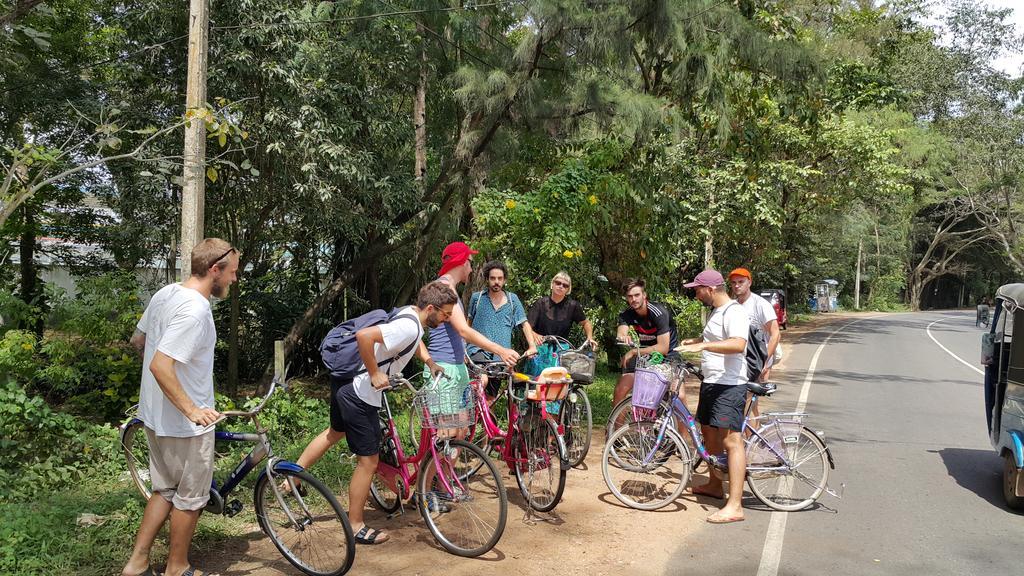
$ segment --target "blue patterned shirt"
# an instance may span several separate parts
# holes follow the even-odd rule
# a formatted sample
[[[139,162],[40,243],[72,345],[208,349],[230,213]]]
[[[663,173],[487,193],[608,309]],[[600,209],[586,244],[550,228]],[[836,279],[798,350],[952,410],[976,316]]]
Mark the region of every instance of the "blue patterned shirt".
[[[473,328],[495,343],[506,348],[511,348],[513,329],[527,321],[524,308],[518,296],[511,292],[506,292],[506,302],[499,308],[495,310],[487,291],[479,291],[472,295],[466,312]],[[470,344],[468,350],[470,355],[482,350],[478,347]]]

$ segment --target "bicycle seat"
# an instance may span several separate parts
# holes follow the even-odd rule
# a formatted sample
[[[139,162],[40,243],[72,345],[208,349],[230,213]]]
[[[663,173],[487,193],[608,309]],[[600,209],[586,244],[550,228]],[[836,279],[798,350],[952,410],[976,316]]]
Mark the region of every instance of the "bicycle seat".
[[[749,382],[746,384],[747,390],[757,396],[767,396],[772,394],[778,387],[772,383],[759,383]]]

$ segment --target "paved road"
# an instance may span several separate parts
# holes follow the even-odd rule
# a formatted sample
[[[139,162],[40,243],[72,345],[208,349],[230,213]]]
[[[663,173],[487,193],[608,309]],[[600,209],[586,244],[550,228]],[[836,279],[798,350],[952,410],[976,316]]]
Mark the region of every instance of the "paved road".
[[[1001,461],[990,446],[986,435],[981,374],[953,357],[951,353],[977,368],[981,330],[974,327],[974,312],[937,312],[890,315],[841,321],[806,335],[788,349],[787,380],[775,398],[775,409],[794,408],[814,353],[829,334],[838,329],[823,349],[811,381],[807,403],[811,427],[824,431],[837,463],[829,484],[847,483],[843,500],[825,497],[821,508],[785,515],[766,512],[750,510],[747,522],[695,531],[682,543],[666,573],[674,574],[843,575],[961,575],[1020,574],[1024,569],[1024,516],[1007,510],[1001,499]],[[950,351],[944,351],[927,335],[928,326],[935,339]],[[778,559],[776,570],[771,564],[773,553]]]

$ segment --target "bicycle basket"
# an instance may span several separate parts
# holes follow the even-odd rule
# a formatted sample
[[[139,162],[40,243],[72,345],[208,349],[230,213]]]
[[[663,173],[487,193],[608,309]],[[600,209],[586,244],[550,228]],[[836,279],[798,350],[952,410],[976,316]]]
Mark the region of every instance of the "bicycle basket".
[[[792,445],[799,442],[802,426],[802,416],[794,415],[786,415],[785,420],[779,419],[773,419],[759,429],[760,440],[755,434],[750,440],[750,445],[747,451],[748,465],[777,465],[779,461],[779,456],[785,456],[787,452],[787,445]]]
[[[570,385],[572,381],[564,367],[552,367],[544,370],[537,378],[537,384],[530,384],[526,392],[526,399],[532,401],[538,402],[543,401],[555,401],[564,399],[568,394]]]
[[[582,383],[589,384],[593,382],[596,364],[595,359],[587,354],[575,351],[566,351],[561,354],[559,360],[559,365],[567,370],[574,381]]]
[[[463,388],[450,390],[441,390],[430,388],[423,388],[414,395],[413,400],[414,411],[419,419],[422,428],[439,429],[464,428],[472,425],[476,421],[475,400],[475,394],[472,385]]]
[[[652,409],[656,409],[659,405],[667,390],[670,381],[659,372],[648,368],[638,368],[635,373],[632,397],[632,405],[639,408]]]

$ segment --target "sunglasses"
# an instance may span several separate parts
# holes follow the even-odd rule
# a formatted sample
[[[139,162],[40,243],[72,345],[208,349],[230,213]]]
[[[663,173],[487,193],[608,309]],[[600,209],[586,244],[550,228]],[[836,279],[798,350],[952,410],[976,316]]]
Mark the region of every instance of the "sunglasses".
[[[225,252],[211,263],[210,265],[211,267],[216,264],[223,259],[233,252],[237,252],[236,248],[233,247],[229,249],[229,250]]]
[[[551,283],[555,286],[557,286],[568,289],[570,286],[569,284],[559,280],[555,280]]]

